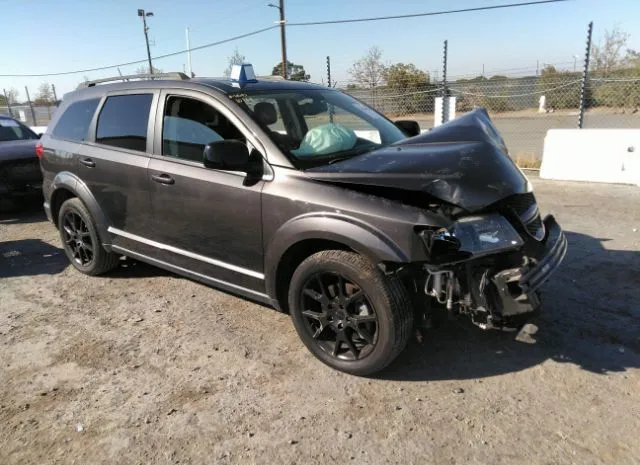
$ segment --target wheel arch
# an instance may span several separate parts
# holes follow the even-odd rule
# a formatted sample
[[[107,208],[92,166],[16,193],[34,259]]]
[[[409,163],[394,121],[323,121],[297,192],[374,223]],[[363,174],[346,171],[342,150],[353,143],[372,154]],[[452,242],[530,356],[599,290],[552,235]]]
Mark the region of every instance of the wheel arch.
[[[303,260],[317,252],[330,249],[353,251],[367,258],[374,264],[382,262],[396,262],[403,263],[408,261],[408,255],[384,234],[367,224],[348,217],[315,214],[293,219],[286,223],[274,234],[275,238],[267,248],[265,256],[265,276],[267,293],[276,306],[285,313],[288,309],[287,296],[291,276],[297,267]]]
[[[107,217],[86,184],[73,174],[68,172],[59,172],[52,182],[51,197],[50,201],[52,217],[55,226],[58,227],[58,216],[60,208],[65,201],[75,197],[80,199],[88,209],[96,226],[99,237],[103,245],[110,252],[110,235],[107,230],[109,222]]]

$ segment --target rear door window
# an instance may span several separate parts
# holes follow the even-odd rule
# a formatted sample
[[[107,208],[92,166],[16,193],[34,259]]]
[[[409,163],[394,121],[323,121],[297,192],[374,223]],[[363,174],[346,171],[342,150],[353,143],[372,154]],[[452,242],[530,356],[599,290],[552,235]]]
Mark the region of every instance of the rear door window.
[[[54,128],[52,132],[53,137],[73,141],[83,141],[87,140],[88,133],[88,129],[100,99],[96,98],[74,102],[64,111]]]
[[[96,137],[96,143],[138,151],[146,152],[147,142],[147,132],[150,112],[153,96],[152,94],[132,94],[128,95],[111,96],[106,99],[98,118]]]

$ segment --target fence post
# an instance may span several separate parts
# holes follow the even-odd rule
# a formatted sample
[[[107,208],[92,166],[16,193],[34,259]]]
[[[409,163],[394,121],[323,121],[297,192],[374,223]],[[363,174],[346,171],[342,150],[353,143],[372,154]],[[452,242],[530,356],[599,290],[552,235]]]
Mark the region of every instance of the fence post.
[[[583,72],[581,87],[580,98],[579,117],[578,124],[578,128],[582,129],[584,125],[584,113],[586,104],[588,79],[588,71],[590,58],[590,54],[592,41],[593,21],[588,24],[588,32],[586,45],[586,49]]]
[[[328,87],[331,88],[332,86],[331,75],[331,71],[330,58],[328,55],[326,58],[327,73]],[[328,109],[329,111],[329,119],[330,123],[333,123],[334,110],[333,105],[330,104]]]
[[[26,96],[27,94],[27,100],[29,104],[32,116],[34,126],[37,126],[37,123],[34,109],[32,103],[30,99],[29,92],[27,86],[25,86]]]
[[[52,90],[54,98],[55,106],[58,107],[58,102],[57,95],[56,91],[55,86],[56,85],[52,84]]]
[[[442,94],[443,100],[442,105],[442,124],[446,123],[449,119],[449,103],[448,101],[449,91],[447,83],[447,70],[448,48],[448,40],[444,40],[443,57],[443,66],[442,89]]]
[[[10,116],[13,117],[13,115],[10,102],[7,94],[6,89],[3,88],[3,94],[4,92],[5,99],[9,113]]]

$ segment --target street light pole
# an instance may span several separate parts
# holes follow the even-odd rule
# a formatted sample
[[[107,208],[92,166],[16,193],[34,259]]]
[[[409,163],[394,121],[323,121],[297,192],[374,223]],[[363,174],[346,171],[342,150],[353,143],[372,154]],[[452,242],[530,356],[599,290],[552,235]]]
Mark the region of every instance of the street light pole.
[[[282,61],[282,77],[287,80],[287,65],[286,44],[285,19],[284,4],[284,0],[279,0],[279,5],[269,3],[268,6],[276,8],[279,10],[280,22],[279,20],[280,28],[281,43]]]
[[[138,9],[137,12],[139,17],[141,17],[143,21],[144,32],[145,36],[146,46],[148,58],[149,68],[149,74],[153,75],[153,69],[151,57],[150,50],[148,35],[148,27],[146,21],[146,17],[154,16],[153,12],[147,12],[143,9]]]
[[[189,27],[186,27],[186,42],[187,48],[188,68],[188,75],[191,79],[193,77],[192,66],[191,56],[190,41],[190,32]]]

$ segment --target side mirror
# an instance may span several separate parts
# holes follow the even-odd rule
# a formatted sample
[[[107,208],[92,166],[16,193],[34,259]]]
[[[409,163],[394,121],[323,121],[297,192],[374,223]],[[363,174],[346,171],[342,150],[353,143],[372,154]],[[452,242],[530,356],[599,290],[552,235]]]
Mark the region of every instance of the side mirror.
[[[205,167],[213,169],[232,171],[237,171],[250,172],[250,153],[245,143],[238,140],[222,140],[209,143],[205,147],[203,153],[203,162]]]
[[[406,137],[411,137],[416,136],[420,134],[420,127],[417,121],[409,120],[400,120],[393,123],[408,136]]]

